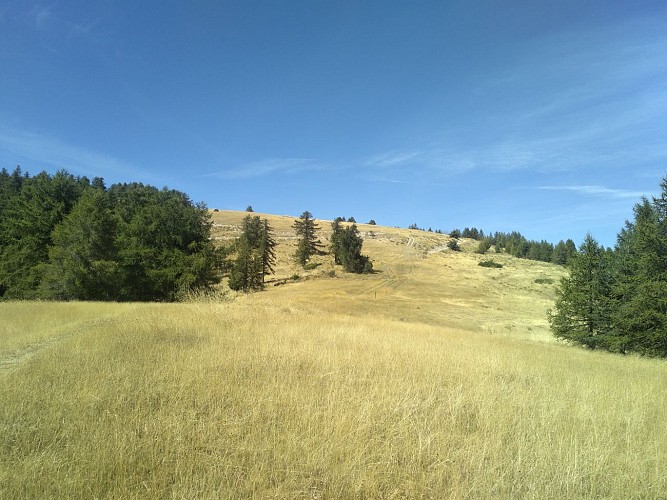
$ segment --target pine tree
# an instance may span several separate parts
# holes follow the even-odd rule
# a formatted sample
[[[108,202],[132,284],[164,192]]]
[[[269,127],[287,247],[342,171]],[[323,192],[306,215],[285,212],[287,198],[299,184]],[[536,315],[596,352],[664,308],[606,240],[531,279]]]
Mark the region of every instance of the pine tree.
[[[368,256],[362,255],[361,252],[363,241],[355,224],[345,228],[341,227],[339,223],[335,221],[332,225],[332,251],[335,263],[343,265],[347,272],[362,273],[366,273],[372,271],[372,264]]]
[[[235,260],[230,274],[229,285],[232,290],[242,291],[247,292],[255,290],[260,290],[264,287],[261,277],[261,262],[257,255],[253,250],[248,240],[241,237],[237,243],[237,256]]]
[[[306,211],[294,222],[293,228],[299,238],[295,254],[295,258],[300,265],[305,266],[311,256],[324,253],[322,252],[323,245],[318,241],[316,233],[320,228],[315,222],[310,212]]]
[[[277,244],[273,236],[273,232],[267,220],[264,218],[262,225],[262,229],[259,246],[259,253],[261,260],[261,269],[262,283],[263,283],[266,275],[274,273],[274,268],[276,260],[275,248]]]
[[[276,259],[275,252],[276,243],[274,239],[272,230],[267,220],[261,220],[259,216],[248,216],[244,218],[242,226],[242,234],[236,242],[237,255],[230,274],[229,285],[231,289],[247,292],[260,290],[264,288],[265,275],[273,272]]]
[[[68,216],[55,228],[52,235],[53,245],[49,250],[49,262],[44,267],[44,276],[40,286],[40,295],[45,298],[71,300],[119,300],[122,284],[119,278],[119,271],[117,259],[117,250],[115,242],[117,221],[105,192],[98,189],[88,188]]]
[[[619,235],[617,246],[617,273],[614,291],[619,305],[615,311],[614,319],[622,349],[654,356],[667,356],[667,183],[664,179],[661,185],[663,190],[660,198],[654,198],[653,203],[645,199],[634,207],[635,218],[634,223],[627,223],[625,228]]]
[[[553,333],[558,337],[592,348],[608,348],[609,340],[607,336],[612,334],[611,315],[611,294],[612,278],[610,258],[589,233],[582,243],[577,256],[571,260],[569,267],[570,275],[562,280],[557,292],[555,312],[549,312],[549,320]]]

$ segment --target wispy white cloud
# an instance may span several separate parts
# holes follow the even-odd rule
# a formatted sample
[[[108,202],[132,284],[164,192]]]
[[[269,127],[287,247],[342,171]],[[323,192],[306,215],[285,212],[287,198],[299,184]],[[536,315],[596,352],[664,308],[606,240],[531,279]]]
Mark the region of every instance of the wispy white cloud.
[[[228,168],[209,174],[206,176],[230,179],[247,179],[263,177],[276,174],[281,174],[292,175],[309,171],[319,171],[333,168],[313,159],[297,158],[272,158],[254,162],[247,163],[236,167]]]
[[[559,191],[568,191],[578,193],[584,195],[590,195],[599,196],[622,199],[638,199],[646,194],[642,192],[618,189],[614,189],[596,185],[580,185],[578,186],[540,186],[536,189],[542,190]]]
[[[21,162],[27,160],[36,163],[40,169],[48,167],[61,168],[84,175],[91,176],[137,175],[148,176],[149,174],[133,165],[111,156],[74,145],[69,144],[48,135],[36,133],[0,126],[0,151],[6,151],[5,157],[10,156]]]
[[[393,167],[423,161],[422,154],[423,153],[417,152],[393,151],[375,155],[365,160],[364,164],[369,166],[380,167]]]

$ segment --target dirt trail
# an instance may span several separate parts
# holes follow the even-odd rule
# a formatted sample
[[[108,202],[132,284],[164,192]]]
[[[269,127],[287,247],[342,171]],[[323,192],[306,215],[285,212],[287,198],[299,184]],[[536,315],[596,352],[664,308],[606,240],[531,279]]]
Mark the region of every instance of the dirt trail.
[[[89,330],[92,327],[110,321],[115,315],[104,317],[79,321],[61,328],[61,331],[56,330],[53,335],[11,351],[0,353],[0,374],[17,367],[39,352],[62,342],[74,336]]]

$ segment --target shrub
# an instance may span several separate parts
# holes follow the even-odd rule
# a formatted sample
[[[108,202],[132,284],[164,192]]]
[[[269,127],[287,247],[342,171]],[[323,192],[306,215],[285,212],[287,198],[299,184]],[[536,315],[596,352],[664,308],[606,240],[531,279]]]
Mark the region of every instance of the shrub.
[[[447,243],[447,247],[451,250],[456,251],[461,251],[461,249],[459,245],[458,246],[458,242],[456,239],[452,239]]]
[[[484,261],[480,261],[478,265],[483,267],[494,268],[501,268],[504,266],[503,265],[492,260],[486,260]]]

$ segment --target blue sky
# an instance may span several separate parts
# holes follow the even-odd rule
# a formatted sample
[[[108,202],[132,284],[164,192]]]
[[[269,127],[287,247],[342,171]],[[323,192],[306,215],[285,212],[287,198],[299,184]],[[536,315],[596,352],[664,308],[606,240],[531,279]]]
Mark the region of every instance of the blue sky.
[[[587,231],[609,246],[642,195],[655,195],[667,170],[667,2],[661,1],[366,1],[79,1],[54,0],[47,2],[11,1],[0,4],[0,166],[12,170],[17,164],[32,174],[64,168],[77,175],[102,176],[108,183],[134,181],[179,189],[212,208],[244,210],[249,203],[258,211],[295,216],[308,209],[318,218],[350,217],[404,228],[411,224],[445,230],[474,226],[489,231],[520,231],[530,239],[582,239]]]

